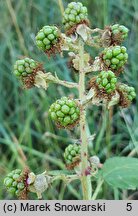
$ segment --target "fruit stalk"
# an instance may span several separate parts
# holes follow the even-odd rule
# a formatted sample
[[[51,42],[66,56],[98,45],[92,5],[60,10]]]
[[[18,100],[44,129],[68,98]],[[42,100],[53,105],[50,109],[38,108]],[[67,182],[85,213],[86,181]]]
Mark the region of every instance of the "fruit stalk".
[[[90,200],[91,198],[92,193],[92,189],[90,177],[87,172],[88,166],[88,141],[86,131],[86,113],[85,108],[82,104],[80,111],[80,125],[81,143],[81,180],[83,195],[83,199],[86,200]],[[79,98],[81,102],[83,101],[85,94],[85,81],[84,62],[84,44],[82,40],[83,39],[79,39],[79,53],[80,57],[79,64]]]

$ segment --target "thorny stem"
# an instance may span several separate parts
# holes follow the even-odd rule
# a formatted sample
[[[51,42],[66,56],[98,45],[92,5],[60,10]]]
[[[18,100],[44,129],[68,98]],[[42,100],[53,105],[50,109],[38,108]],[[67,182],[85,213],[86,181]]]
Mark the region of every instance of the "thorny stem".
[[[88,141],[86,133],[86,112],[84,106],[81,106],[80,113],[80,124],[81,142],[82,140],[81,147],[81,180],[83,195],[83,199],[86,200],[90,200],[91,198],[92,191],[91,180],[89,175],[87,175],[88,161]],[[80,57],[79,64],[79,97],[80,101],[83,101],[85,94],[85,80],[84,63],[84,44],[81,38],[79,40],[79,53]]]

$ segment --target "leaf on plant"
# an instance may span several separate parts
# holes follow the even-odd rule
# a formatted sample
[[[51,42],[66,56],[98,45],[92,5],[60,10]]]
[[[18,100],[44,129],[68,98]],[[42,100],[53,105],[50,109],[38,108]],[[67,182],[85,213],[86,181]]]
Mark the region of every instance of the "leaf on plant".
[[[111,158],[106,161],[102,169],[102,175],[105,181],[111,186],[115,188],[126,189],[136,189],[138,186],[138,159],[134,158],[126,157],[113,157],[115,158]]]

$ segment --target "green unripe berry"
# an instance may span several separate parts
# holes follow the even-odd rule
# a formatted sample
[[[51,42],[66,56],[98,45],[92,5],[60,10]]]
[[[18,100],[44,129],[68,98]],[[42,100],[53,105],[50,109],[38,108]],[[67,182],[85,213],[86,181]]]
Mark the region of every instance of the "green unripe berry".
[[[65,105],[63,105],[61,109],[61,111],[65,114],[69,113],[70,109],[69,106]]]
[[[51,116],[52,120],[56,120],[57,118],[57,116],[55,112],[51,112]]]
[[[121,53],[116,56],[116,57],[119,61],[124,60],[124,56],[123,53]]]
[[[24,189],[24,183],[20,182],[17,184],[17,188],[21,190]]]
[[[56,112],[57,111],[61,109],[61,106],[58,104],[56,104],[54,108],[55,108]]]
[[[96,82],[100,90],[101,89],[103,88],[106,92],[106,93],[110,94],[109,93],[113,92],[116,88],[117,79],[115,75],[112,71],[108,70],[110,71],[101,71],[97,77]]]
[[[110,51],[109,49],[106,53],[105,57],[107,58],[105,59],[111,59],[113,54],[112,53],[111,49]]]
[[[65,116],[63,112],[61,111],[57,111],[56,113],[58,117],[64,117]]]
[[[77,15],[77,11],[73,9],[69,12],[72,14],[76,16]]]
[[[39,34],[37,36],[37,40],[42,40],[46,37],[45,36],[44,32],[39,32]]]
[[[22,175],[22,171],[18,169],[17,169],[15,170],[14,170],[6,176],[4,180],[4,184],[7,189],[7,191],[13,195],[19,195],[19,194],[25,187],[25,185],[22,179],[21,181],[20,178]]]
[[[15,173],[13,176],[13,179],[16,180],[18,179],[20,175]]]
[[[11,186],[8,190],[9,193],[13,195],[16,193],[16,188],[12,187]]]
[[[78,118],[78,114],[77,113],[73,113],[75,114],[71,115],[71,119],[73,120],[77,120]]]
[[[131,104],[132,100],[136,97],[136,93],[134,88],[122,83],[119,83],[118,87],[118,91],[120,95],[120,100],[121,98],[120,102],[120,106],[123,107],[127,107]]]
[[[32,73],[33,73],[34,69],[36,69],[38,67],[38,63],[32,59],[28,58],[23,58],[25,59],[18,60],[16,61],[14,66],[14,70],[13,72],[15,76],[19,77],[23,77],[28,76]]]
[[[110,68],[114,70],[116,70],[120,68],[126,63],[128,58],[128,54],[126,52],[126,48],[122,46],[123,47],[119,46],[111,46],[113,47],[105,48],[104,52],[103,50],[103,55],[102,59],[104,63],[106,66],[106,67]]]
[[[117,65],[119,62],[120,61],[116,58],[112,58],[111,62],[112,64]]]
[[[121,48],[117,46],[118,47],[115,47],[112,51],[113,56],[115,57],[121,53]]]
[[[119,42],[120,41],[121,42],[126,38],[127,38],[129,30],[125,26],[117,24],[116,24],[112,26],[111,27],[111,28],[113,40]]]
[[[67,165],[68,165],[76,161],[77,158],[80,157],[80,152],[81,150],[80,145],[73,144],[75,145],[70,144],[65,150],[64,154],[64,158]]]
[[[48,38],[44,38],[43,42],[46,46],[50,44],[50,40]]]
[[[108,79],[107,78],[103,78],[102,83],[103,86],[105,87],[108,83]]]
[[[58,100],[53,104],[51,106],[49,110],[50,115],[52,119],[53,120],[59,125],[63,127],[70,126],[75,124],[79,118],[80,114],[80,110],[78,106],[78,105],[75,100],[69,99],[66,97],[62,97],[62,98]]]
[[[69,29],[77,24],[78,24],[84,21],[87,21],[87,9],[82,3],[78,2],[71,2],[71,4],[70,2],[64,12],[63,17],[63,23],[66,30],[70,30]]]
[[[6,187],[10,187],[12,184],[13,183],[13,179],[11,178],[6,178],[4,181],[4,183]]]
[[[52,28],[49,27],[51,26],[44,26],[42,30],[44,32],[45,36],[46,36],[47,36],[53,32]],[[45,38],[46,38],[47,37],[45,37]]]
[[[55,39],[55,35],[54,34],[50,34],[47,36],[50,41],[53,41]]]
[[[69,113],[69,114],[73,115],[71,114],[75,113],[76,109],[73,107],[71,107]]]
[[[57,27],[55,26],[45,26],[37,33],[36,40],[36,44],[38,48],[46,52],[46,51],[50,50],[53,46],[54,45],[58,45],[58,42],[60,38],[60,34]]]

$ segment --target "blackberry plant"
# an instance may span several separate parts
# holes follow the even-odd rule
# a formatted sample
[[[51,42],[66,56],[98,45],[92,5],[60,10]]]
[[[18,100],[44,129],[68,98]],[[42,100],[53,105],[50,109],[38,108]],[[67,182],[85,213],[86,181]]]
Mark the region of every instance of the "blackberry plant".
[[[42,199],[42,193],[52,186],[52,183],[59,178],[67,183],[79,179],[82,187],[82,199],[88,200],[96,198],[105,180],[110,186],[125,189],[132,189],[138,187],[138,181],[134,181],[138,178],[138,172],[130,172],[134,166],[138,168],[138,159],[123,157],[108,158],[104,164],[100,164],[100,159],[95,155],[93,156],[88,150],[89,139],[92,139],[92,136],[89,137],[86,130],[87,126],[86,111],[89,106],[96,105],[101,105],[108,109],[112,106],[128,107],[136,96],[135,89],[119,82],[120,80],[119,76],[121,72],[125,72],[125,65],[128,59],[126,48],[120,44],[128,35],[128,30],[125,26],[117,24],[110,26],[106,26],[105,30],[97,29],[91,29],[88,19],[87,9],[81,2],[70,2],[63,13],[63,23],[66,33],[62,33],[60,29],[53,25],[45,25],[36,35],[36,46],[42,51],[50,57],[60,52],[64,58],[64,52],[67,52],[71,61],[71,68],[76,71],[79,79],[78,83],[61,80],[51,72],[46,72],[42,65],[37,61],[27,57],[17,60],[14,66],[13,74],[20,79],[25,89],[35,87],[47,89],[51,83],[62,85],[68,88],[75,88],[78,92],[78,98],[71,98],[67,96],[60,98],[49,107],[49,115],[59,128],[70,130],[75,127],[78,127],[80,134],[80,139],[66,147],[64,154],[65,166],[65,170],[53,171],[47,170],[40,174],[35,174],[28,169],[22,170],[14,170],[5,177],[4,184],[9,192],[21,199],[26,198],[29,192],[33,192],[37,194],[38,198]],[[85,49],[85,45],[98,48],[103,48],[102,52],[92,60],[90,55]],[[92,187],[93,181],[96,181],[97,187],[93,189]],[[89,80],[87,84],[85,78],[89,73]],[[114,169],[118,167],[118,172]],[[100,168],[102,172],[98,172]],[[95,31],[97,34],[95,37]]]

